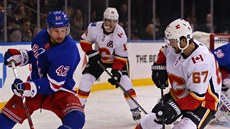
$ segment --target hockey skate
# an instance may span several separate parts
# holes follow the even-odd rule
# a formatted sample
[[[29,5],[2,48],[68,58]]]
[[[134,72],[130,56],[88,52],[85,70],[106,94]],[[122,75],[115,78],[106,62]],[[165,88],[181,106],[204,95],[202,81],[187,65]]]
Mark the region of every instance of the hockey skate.
[[[130,110],[132,113],[133,120],[136,120],[134,121],[141,119],[141,110],[140,112],[139,108],[135,108]]]

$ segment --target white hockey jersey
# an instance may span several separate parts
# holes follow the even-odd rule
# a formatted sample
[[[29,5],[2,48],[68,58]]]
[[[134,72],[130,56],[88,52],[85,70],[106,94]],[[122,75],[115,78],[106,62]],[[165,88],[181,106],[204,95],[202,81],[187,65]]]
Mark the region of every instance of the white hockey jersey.
[[[221,88],[221,75],[219,71],[218,64],[214,57],[207,47],[200,43],[195,43],[199,46],[196,50],[191,53],[191,55],[185,58],[180,54],[175,54],[174,50],[170,47],[165,47],[161,49],[166,59],[166,66],[171,87],[170,92],[173,97],[182,110],[194,110],[200,105],[207,108],[212,110],[216,110],[218,105]]]
[[[113,32],[108,34],[105,34],[103,28],[102,29],[103,21],[98,21],[100,22],[96,22],[89,24],[89,25],[86,32],[82,35],[82,39],[80,42],[82,48],[85,52],[93,50],[92,45],[95,44],[94,49],[95,50],[99,50],[101,57],[102,61],[106,63],[114,63],[114,59],[120,60],[121,61],[126,62],[128,55],[126,44],[127,44],[127,37],[123,29],[120,25],[117,24]]]

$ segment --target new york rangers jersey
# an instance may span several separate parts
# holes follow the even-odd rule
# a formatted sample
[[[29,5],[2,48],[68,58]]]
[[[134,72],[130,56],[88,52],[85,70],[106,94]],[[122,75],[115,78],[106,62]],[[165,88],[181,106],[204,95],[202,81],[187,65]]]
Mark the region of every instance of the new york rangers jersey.
[[[216,110],[219,100],[219,96],[221,88],[221,75],[218,68],[218,64],[211,52],[207,48],[207,47],[200,43],[195,43],[197,48],[192,52],[190,56],[186,57],[182,56],[182,54],[175,54],[174,50],[170,47],[163,47],[161,50],[162,54],[165,56],[168,75],[171,86],[170,92],[176,102],[182,110],[194,110],[200,105],[207,108],[211,110]]]
[[[224,45],[217,48],[212,51],[215,57],[219,64],[219,66],[225,70],[227,70],[228,73],[230,73],[230,58],[229,54],[230,56],[230,50],[229,52],[230,48],[230,44],[228,43]]]
[[[126,45],[127,43],[127,37],[123,29],[120,25],[117,24],[115,27],[114,31],[111,33],[106,33],[104,29],[103,28],[103,21],[98,21],[100,22],[96,22],[89,24],[89,25],[86,32],[82,35],[80,43],[83,50],[83,51],[87,52],[93,50],[99,50],[100,56],[101,56],[101,60],[105,63],[115,63],[113,67],[115,67],[118,69],[122,69],[121,61],[122,62],[126,62],[127,60],[128,54]],[[95,45],[94,48],[92,47],[93,43]]]
[[[30,59],[29,63],[32,65],[32,69],[30,77],[30,80],[34,82],[38,90],[38,93],[43,94],[50,94],[59,90],[64,90],[69,91],[74,90],[75,81],[73,79],[73,74],[80,60],[80,57],[78,49],[74,41],[70,36],[66,36],[66,37],[62,43],[58,44],[55,45],[51,44],[50,38],[48,33],[45,29],[40,32],[37,35],[32,41],[31,48],[33,49],[29,51],[28,52]]]

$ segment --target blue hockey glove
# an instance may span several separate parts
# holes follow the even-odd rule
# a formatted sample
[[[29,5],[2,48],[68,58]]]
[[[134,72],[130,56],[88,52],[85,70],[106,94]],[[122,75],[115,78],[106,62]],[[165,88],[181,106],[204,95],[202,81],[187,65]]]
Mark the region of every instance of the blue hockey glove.
[[[13,93],[17,95],[18,96],[24,95],[26,97],[34,97],[37,93],[37,89],[34,83],[32,82],[24,82],[23,84],[22,80],[18,79],[15,79],[13,83],[11,88],[12,88]]]
[[[112,70],[111,73],[112,73],[112,77],[108,79],[108,82],[112,84],[112,85],[116,85],[116,89],[118,86],[116,84],[120,82],[121,75],[122,75],[121,71],[117,70]]]
[[[158,88],[162,88],[165,89],[163,88],[168,87],[168,76],[166,68],[166,65],[155,64],[155,62],[152,66],[152,79],[155,84]]]

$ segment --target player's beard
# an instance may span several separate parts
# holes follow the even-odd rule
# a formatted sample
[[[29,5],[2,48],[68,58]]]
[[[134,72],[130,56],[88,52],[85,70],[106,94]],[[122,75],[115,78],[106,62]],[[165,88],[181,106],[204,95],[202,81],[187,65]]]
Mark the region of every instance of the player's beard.
[[[181,53],[181,49],[174,47],[173,48],[176,54],[180,54]]]

